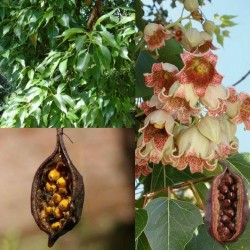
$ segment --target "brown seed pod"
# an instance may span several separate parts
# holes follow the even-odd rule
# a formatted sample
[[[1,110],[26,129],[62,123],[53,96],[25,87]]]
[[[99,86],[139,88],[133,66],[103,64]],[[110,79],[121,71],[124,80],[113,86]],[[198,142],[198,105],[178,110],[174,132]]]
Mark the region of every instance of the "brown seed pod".
[[[31,212],[39,228],[49,235],[48,246],[52,247],[58,238],[73,228],[80,220],[83,206],[84,196],[84,186],[82,177],[71,161],[66,150],[63,140],[63,129],[57,129],[57,141],[55,150],[40,166],[36,172],[32,185],[31,196]],[[62,188],[62,179],[64,192],[59,192]]]
[[[205,217],[205,223],[207,227],[210,234],[219,242],[223,244],[236,241],[243,232],[246,226],[248,219],[248,203],[246,190],[245,185],[242,178],[235,173],[231,171],[227,164],[221,164],[226,166],[225,170],[221,174],[214,178],[209,195],[208,204],[207,202]]]

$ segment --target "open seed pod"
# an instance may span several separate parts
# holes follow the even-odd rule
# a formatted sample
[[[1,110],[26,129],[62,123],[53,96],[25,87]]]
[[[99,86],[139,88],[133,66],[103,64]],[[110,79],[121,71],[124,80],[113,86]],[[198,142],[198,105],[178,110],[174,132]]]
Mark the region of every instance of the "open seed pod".
[[[58,238],[73,228],[80,220],[83,206],[84,196],[84,186],[82,177],[71,161],[66,150],[63,140],[63,129],[57,129],[57,140],[56,147],[53,153],[41,164],[36,173],[32,184],[31,197],[31,212],[39,228],[49,235],[48,246],[52,247]]]
[[[244,231],[247,224],[248,218],[248,202],[246,190],[245,185],[242,178],[235,173],[227,166],[226,166],[225,170],[219,175],[214,178],[209,195],[208,203],[206,207],[205,222],[209,232],[216,240],[222,244],[229,242],[235,242]]]

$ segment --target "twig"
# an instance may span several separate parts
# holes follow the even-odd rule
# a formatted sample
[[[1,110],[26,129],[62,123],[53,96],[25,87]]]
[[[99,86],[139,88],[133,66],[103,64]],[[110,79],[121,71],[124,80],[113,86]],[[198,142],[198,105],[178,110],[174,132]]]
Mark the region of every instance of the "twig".
[[[177,189],[185,187],[190,186],[190,183],[206,182],[211,181],[214,177],[215,176],[210,176],[208,177],[202,178],[191,180],[190,180],[187,182],[185,182],[178,184],[172,186],[171,189]],[[158,190],[154,192],[150,192],[145,194],[144,197],[152,197],[162,192],[168,192],[168,188],[169,187]]]
[[[250,73],[250,69],[242,78],[232,85],[232,86],[236,86],[237,85],[245,79],[246,79],[246,78]]]

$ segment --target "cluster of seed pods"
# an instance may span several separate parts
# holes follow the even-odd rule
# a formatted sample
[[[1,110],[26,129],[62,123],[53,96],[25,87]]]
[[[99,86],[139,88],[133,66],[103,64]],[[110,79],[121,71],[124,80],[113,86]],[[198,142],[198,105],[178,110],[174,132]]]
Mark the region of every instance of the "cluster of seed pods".
[[[243,232],[246,226],[248,218],[248,203],[245,185],[241,177],[234,173],[227,167],[224,172],[216,177],[213,181],[206,210],[205,221],[209,232],[215,239],[221,243],[231,242],[236,241]]]
[[[63,129],[57,129],[57,143],[54,152],[41,164],[36,173],[33,181],[31,195],[31,211],[36,222],[40,229],[47,233],[49,237],[48,247],[52,247],[57,239],[75,226],[79,221],[81,216],[84,198],[84,191],[83,178],[74,166],[69,157],[63,142]]]

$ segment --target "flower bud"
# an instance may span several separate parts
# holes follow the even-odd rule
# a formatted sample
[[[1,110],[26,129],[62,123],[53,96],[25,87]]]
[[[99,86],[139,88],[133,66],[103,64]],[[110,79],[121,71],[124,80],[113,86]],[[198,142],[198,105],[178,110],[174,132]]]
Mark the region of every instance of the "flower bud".
[[[186,38],[188,43],[189,43],[191,47],[195,47],[202,43],[203,41],[203,39],[199,31],[195,28],[192,28],[188,29],[185,33],[185,38]]]
[[[211,35],[212,35],[215,29],[215,23],[212,21],[206,21],[203,23],[203,27],[204,31]]]
[[[184,8],[188,11],[192,12],[198,9],[199,7],[199,5],[198,0],[185,0],[184,4]]]

